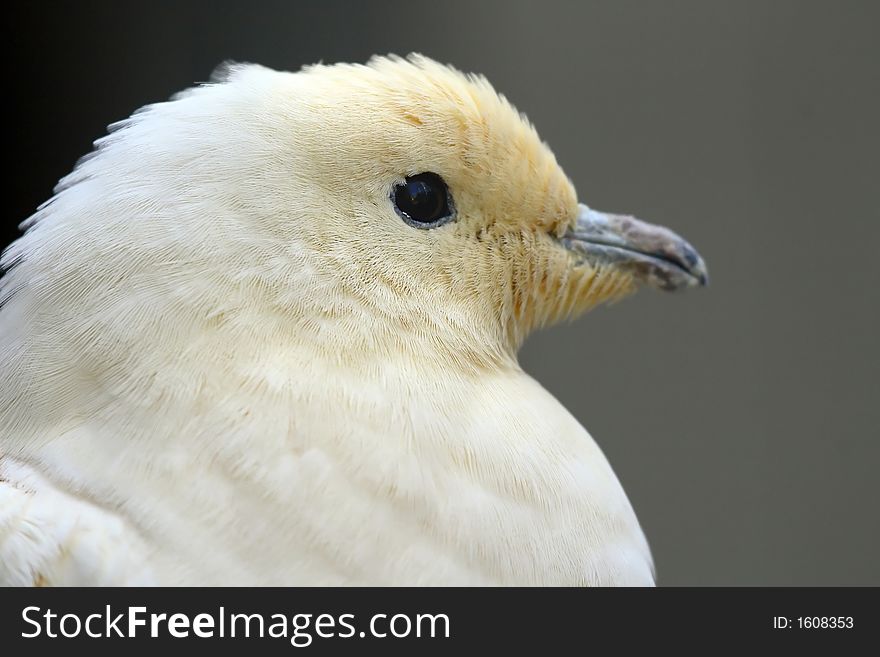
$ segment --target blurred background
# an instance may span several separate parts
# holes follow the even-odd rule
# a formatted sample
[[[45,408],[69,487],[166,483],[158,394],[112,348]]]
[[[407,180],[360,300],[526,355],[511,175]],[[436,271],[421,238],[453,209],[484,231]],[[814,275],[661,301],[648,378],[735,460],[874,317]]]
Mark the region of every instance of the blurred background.
[[[292,70],[313,62],[364,61],[375,53],[421,52],[467,71],[482,72],[535,123],[588,204],[671,226],[698,247],[710,265],[711,287],[679,296],[649,291],[532,337],[522,351],[522,364],[579,418],[603,448],[627,491],[652,546],[661,585],[880,585],[880,393],[878,258],[880,243],[878,119],[880,115],[880,3],[787,1],[443,2],[251,2],[30,2],[16,8],[3,28],[12,53],[6,71],[10,176],[1,247],[17,237],[17,224],[29,216],[110,123],[208,77],[216,65],[229,58]]]

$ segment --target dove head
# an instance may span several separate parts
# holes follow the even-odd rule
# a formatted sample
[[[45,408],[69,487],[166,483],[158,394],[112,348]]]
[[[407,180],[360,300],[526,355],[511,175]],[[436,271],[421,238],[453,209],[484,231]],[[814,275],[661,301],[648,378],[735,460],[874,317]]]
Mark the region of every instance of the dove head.
[[[137,324],[144,335],[166,333],[170,315],[177,313],[175,339],[224,331],[240,342],[307,340],[331,355],[404,351],[439,354],[467,365],[512,360],[528,332],[632,291],[640,280],[668,290],[706,282],[705,266],[694,249],[671,231],[627,217],[597,212],[580,203],[573,186],[533,127],[481,77],[468,76],[417,55],[408,59],[376,58],[367,65],[318,65],[290,74],[251,65],[230,65],[210,83],[143,110],[115,128],[59,187],[57,196],[31,219],[32,229],[5,255],[5,265],[23,263],[9,274],[0,293],[10,299],[25,284],[25,263],[42,257],[46,286],[39,297],[47,303],[84,285],[78,299],[106,324],[115,313],[129,329]]]
[[[346,296],[374,309],[405,339],[414,331],[444,342],[458,334],[501,354],[514,351],[530,329],[626,292],[632,278],[609,268],[572,267],[573,257],[560,241],[576,222],[578,207],[575,189],[535,130],[483,77],[467,76],[420,56],[408,59],[376,58],[366,66],[315,66],[283,81],[291,87],[280,96],[297,99],[291,110],[298,183],[285,206],[303,208],[303,196],[311,196],[308,206],[317,211],[297,228],[299,239],[328,262]]]

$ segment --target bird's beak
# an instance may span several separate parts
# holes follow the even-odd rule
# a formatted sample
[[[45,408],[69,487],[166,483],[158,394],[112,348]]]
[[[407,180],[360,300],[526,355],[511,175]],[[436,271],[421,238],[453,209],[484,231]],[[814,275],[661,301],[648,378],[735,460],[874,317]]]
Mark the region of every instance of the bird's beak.
[[[673,290],[709,284],[706,265],[696,250],[682,238],[667,228],[647,223],[630,216],[601,213],[580,203],[576,226],[562,237],[562,244],[575,254],[580,263],[587,262],[607,265],[630,271],[635,278],[663,290]]]

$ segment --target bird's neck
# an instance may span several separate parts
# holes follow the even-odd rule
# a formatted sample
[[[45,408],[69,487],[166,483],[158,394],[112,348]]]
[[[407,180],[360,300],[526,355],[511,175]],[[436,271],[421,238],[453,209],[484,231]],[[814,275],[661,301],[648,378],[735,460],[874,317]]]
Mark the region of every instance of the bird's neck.
[[[317,294],[313,306],[296,305],[297,313],[286,307],[251,303],[252,293],[227,294],[223,303],[206,311],[198,294],[189,295],[185,304],[178,295],[157,296],[127,305],[122,295],[114,311],[52,319],[53,311],[25,289],[11,299],[4,313],[9,348],[0,357],[0,368],[4,373],[0,402],[5,405],[24,389],[36,402],[15,422],[21,426],[71,422],[71,416],[94,418],[113,413],[113,422],[135,422],[147,427],[155,417],[214,413],[218,406],[239,409],[258,409],[265,403],[285,404],[293,393],[322,387],[339,391],[372,385],[393,395],[400,386],[418,395],[418,386],[438,377],[476,379],[490,372],[518,370],[516,356],[502,338],[462,320],[468,314],[451,309],[430,320],[403,311],[396,317],[356,303]],[[25,334],[14,320],[19,312],[37,318],[36,326],[54,326],[53,331]]]

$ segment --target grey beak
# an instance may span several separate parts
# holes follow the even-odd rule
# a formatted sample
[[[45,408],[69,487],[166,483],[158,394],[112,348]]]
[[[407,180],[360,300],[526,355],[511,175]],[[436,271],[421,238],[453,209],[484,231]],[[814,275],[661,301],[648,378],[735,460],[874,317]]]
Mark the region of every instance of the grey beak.
[[[563,245],[574,253],[583,261],[608,264],[631,271],[636,278],[662,290],[675,290],[687,287],[708,285],[708,273],[705,263],[696,250],[682,238],[667,228],[647,223],[630,216],[601,213],[580,204],[576,227],[562,238]]]

